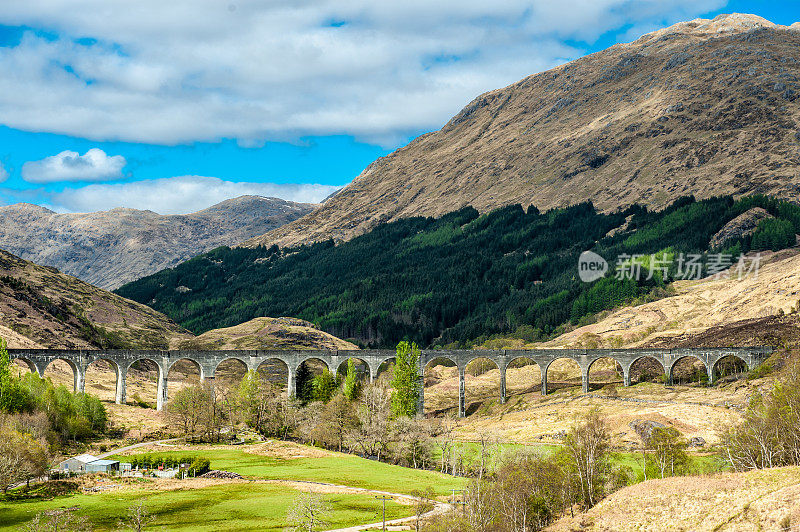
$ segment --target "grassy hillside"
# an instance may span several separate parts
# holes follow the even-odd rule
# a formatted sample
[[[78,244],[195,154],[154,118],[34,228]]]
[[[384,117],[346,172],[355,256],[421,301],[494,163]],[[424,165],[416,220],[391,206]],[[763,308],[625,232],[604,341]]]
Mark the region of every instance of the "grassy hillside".
[[[171,339],[192,337],[190,333],[159,312],[91,285],[51,268],[37,265],[0,250],[0,336],[6,338],[10,347],[75,348],[143,348],[166,349]]]
[[[663,211],[651,212],[638,205],[614,214],[598,213],[590,203],[544,212],[512,205],[481,216],[471,207],[437,218],[411,218],[381,225],[369,233],[336,246],[331,241],[298,248],[219,249],[118,289],[119,294],[153,306],[196,333],[237,324],[262,315],[289,315],[309,320],[331,334],[373,346],[391,346],[407,336],[423,345],[474,344],[494,335],[511,335],[527,341],[539,341],[556,335],[568,324],[579,324],[594,313],[649,296],[665,286],[659,271],[638,281],[614,279],[615,259],[622,254],[705,253],[713,236],[730,221],[754,207],[762,207],[782,223],[758,229],[755,234],[728,240],[726,252],[736,256],[756,242],[765,247],[778,248],[794,241],[794,233],[800,231],[800,207],[760,197],[735,200],[726,197],[704,200],[680,199]],[[582,283],[577,276],[578,255],[585,250],[594,250],[611,263],[607,277],[592,284]]]
[[[584,514],[557,522],[546,530],[552,531],[619,531],[660,532],[666,530],[681,530],[725,532],[732,531],[781,531],[796,530],[800,522],[800,467],[788,467],[740,473],[729,473],[698,477],[677,477],[650,481],[625,488],[615,493]]]

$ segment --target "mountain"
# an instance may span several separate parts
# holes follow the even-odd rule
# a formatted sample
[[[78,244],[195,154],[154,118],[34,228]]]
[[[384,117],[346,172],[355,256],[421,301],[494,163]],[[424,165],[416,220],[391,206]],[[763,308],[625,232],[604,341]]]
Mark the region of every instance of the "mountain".
[[[0,250],[0,336],[13,348],[38,348],[69,349],[77,348],[158,349],[358,349],[355,345],[318,330],[311,323],[293,318],[258,318],[230,328],[209,331],[198,338],[162,314],[146,306],[118,296],[49,267],[40,266]]]
[[[254,196],[241,196],[188,215],[160,215],[154,212],[122,208],[86,214],[59,214],[42,207],[23,203],[0,208],[0,247],[27,260],[53,267],[102,288],[111,289],[138,278],[175,265],[191,257],[219,246],[240,242],[294,220],[312,211],[315,205]]]
[[[530,342],[546,340],[572,327],[591,323],[597,313],[639,300],[654,300],[672,293],[666,283],[678,276],[681,255],[698,254],[700,268],[686,278],[706,277],[714,266],[709,243],[720,235],[730,264],[747,250],[778,250],[794,246],[800,227],[800,206],[758,195],[734,200],[728,196],[697,201],[686,197],[657,212],[635,205],[621,212],[599,213],[588,203],[543,212],[514,205],[481,215],[470,206],[437,218],[410,217],[382,224],[367,233],[335,246],[329,241],[298,247],[218,248],[172,268],[122,286],[116,293],[160,310],[194,333],[232,326],[260,316],[292,316],[313,322],[325,332],[372,347],[390,347],[406,337],[424,346],[455,344],[464,347],[510,336]],[[746,317],[739,304],[751,304],[754,312],[768,308],[788,308],[789,295],[765,299],[775,284],[759,286],[742,283],[727,288],[725,303],[714,314]],[[579,257],[588,249],[607,261],[608,275],[592,283],[579,279]],[[731,222],[764,210],[754,232],[733,230]],[[668,325],[655,316],[631,335]],[[628,277],[617,274],[617,265],[629,263],[632,256],[639,256]],[[737,290],[741,285],[766,301],[757,305]],[[691,307],[673,315],[688,324]],[[709,290],[687,299],[698,307]],[[795,282],[784,274],[789,265],[769,277]],[[660,268],[650,256],[659,253]],[[618,320],[630,323],[628,314]]]
[[[74,277],[63,274],[52,268],[40,266],[0,250],[0,335],[9,343],[9,347],[28,348],[139,348],[166,349],[172,339],[191,338],[191,334],[163,315],[147,307],[88,284]]]
[[[733,14],[681,23],[646,35],[632,43],[617,45],[477,97],[440,130],[422,136],[366,168],[362,174],[313,213],[243,244],[249,246],[278,244],[284,246],[330,239],[347,240],[383,222],[411,216],[438,216],[469,205],[483,212],[511,204],[533,205],[542,209],[590,201],[606,212],[635,202],[660,209],[683,194],[706,198],[714,195],[760,193],[796,200],[800,189],[800,65],[800,25],[780,26],[753,15]]]

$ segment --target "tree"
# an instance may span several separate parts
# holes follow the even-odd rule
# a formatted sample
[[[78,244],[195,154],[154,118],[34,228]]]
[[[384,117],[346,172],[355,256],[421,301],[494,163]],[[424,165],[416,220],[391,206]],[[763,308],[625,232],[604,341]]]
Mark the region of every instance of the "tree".
[[[344,395],[346,398],[352,401],[357,400],[361,390],[361,383],[355,364],[354,359],[350,358],[347,364],[347,372],[342,387]]]
[[[417,344],[404,341],[398,344],[396,350],[396,361],[391,385],[393,389],[392,396],[392,412],[395,417],[407,416],[411,417],[416,416],[419,396],[419,365],[421,353]]]
[[[686,443],[681,436],[680,432],[671,427],[658,427],[653,430],[648,442],[648,447],[652,452],[652,456],[655,463],[659,470],[661,478],[665,478],[665,476],[675,476],[677,472],[681,471],[689,461],[685,451]]]
[[[435,508],[435,493],[432,487],[428,487],[424,490],[414,490],[410,493],[414,498],[413,506],[415,518],[415,528],[416,532],[420,532],[420,521],[423,516]]]
[[[351,432],[350,437],[352,447],[360,449],[362,454],[367,457],[376,457],[379,461],[386,452],[391,436],[392,429],[390,421],[391,415],[391,396],[385,385],[379,382],[366,385],[363,390],[356,413],[357,423]]]
[[[24,433],[4,425],[0,430],[0,487],[4,493],[12,486],[20,482],[26,481],[43,476],[47,471],[49,464],[49,458],[46,447],[34,439],[30,434]]]
[[[26,532],[87,532],[92,530],[92,527],[87,516],[83,515],[75,514],[72,509],[58,509],[39,513],[28,523],[22,528]]]
[[[337,378],[328,369],[324,369],[322,373],[314,377],[311,382],[312,393],[311,397],[313,401],[320,401],[326,403],[337,393],[339,387]]]
[[[182,428],[185,435],[191,439],[195,439],[201,432],[201,423],[204,417],[205,405],[208,398],[206,397],[207,393],[203,386],[199,385],[192,385],[180,389],[173,397],[167,405],[167,413],[171,422]]]
[[[311,491],[300,494],[292,505],[287,513],[287,521],[292,525],[292,529],[298,532],[312,532],[318,528],[329,524],[325,520],[331,509],[330,504],[324,500],[322,496]]]
[[[479,532],[487,532],[494,530],[494,526],[498,512],[496,494],[491,483],[483,480],[475,479],[468,483],[463,493],[463,509],[464,517],[470,529]]]
[[[139,500],[137,503],[127,508],[127,515],[125,519],[118,522],[118,527],[130,530],[134,532],[141,532],[145,530],[148,525],[155,521],[156,516],[151,514],[147,509],[143,500]]]
[[[322,416],[318,421],[318,426],[320,433],[319,439],[326,439],[332,442],[340,453],[343,449],[345,436],[350,432],[357,421],[351,402],[343,394],[338,394],[326,404],[322,412]]]
[[[588,508],[593,506],[605,495],[605,484],[608,479],[610,471],[609,436],[608,431],[597,409],[592,409],[579,424],[571,428],[564,437],[564,445],[561,451],[564,455],[566,464],[579,488],[583,505]]]

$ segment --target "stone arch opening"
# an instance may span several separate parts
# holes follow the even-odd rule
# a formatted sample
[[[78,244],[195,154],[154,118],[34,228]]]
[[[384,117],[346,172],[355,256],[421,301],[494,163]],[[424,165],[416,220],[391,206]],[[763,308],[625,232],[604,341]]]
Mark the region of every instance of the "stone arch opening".
[[[337,376],[344,381],[348,370],[349,361],[353,360],[357,377],[362,383],[368,383],[370,376],[370,368],[368,363],[362,359],[355,357],[349,357],[340,363],[337,369]]]
[[[161,368],[156,361],[149,359],[138,359],[129,365],[125,373],[126,391],[126,403],[138,406],[144,408],[156,408],[158,403],[158,383],[164,377],[161,373]]]
[[[295,375],[296,390],[295,393],[297,398],[304,402],[312,400],[313,394],[312,383],[314,379],[327,371],[332,373],[329,366],[324,360],[314,357],[302,361],[297,368]]]
[[[465,385],[464,392],[465,414],[470,415],[478,411],[487,400],[495,399],[500,402],[502,395],[500,369],[498,364],[492,359],[485,357],[475,357],[466,364],[465,371]]]
[[[47,363],[43,373],[44,378],[48,378],[56,386],[63,385],[74,392],[78,392],[79,384],[79,375],[77,366],[71,360],[60,358],[56,358]]]
[[[520,395],[541,390],[542,375],[540,365],[530,357],[521,356],[513,359],[508,363],[506,371],[506,396]]]
[[[582,386],[582,374],[580,364],[571,358],[563,357],[552,360],[547,366],[545,371],[547,383],[547,392],[550,393],[557,390],[569,387],[578,386]]]
[[[22,357],[16,357],[12,360],[11,367],[12,375],[17,378],[21,378],[27,373],[39,373],[34,363],[30,360],[26,358]]]
[[[436,415],[452,412],[458,413],[459,399],[459,371],[456,362],[449,358],[443,356],[433,358],[426,363],[423,368],[423,382],[425,415],[431,414]]]
[[[692,355],[686,355],[676,360],[669,369],[669,383],[681,385],[703,385],[708,383],[708,374],[706,364],[699,358]]]
[[[598,390],[610,385],[624,384],[624,375],[622,366],[614,357],[601,357],[592,361],[589,366],[587,372],[587,382],[589,391]]]
[[[648,382],[664,382],[666,372],[661,361],[652,356],[644,356],[634,360],[629,367],[630,384],[636,384]]]
[[[167,371],[167,382],[170,395],[185,387],[198,385],[204,378],[202,366],[195,360],[188,358],[181,358],[170,365]]]
[[[91,394],[104,401],[115,401],[118,382],[118,376],[119,370],[117,365],[114,361],[103,358],[98,358],[90,363],[86,368],[84,387],[86,392]]]
[[[717,360],[714,364],[713,368],[714,382],[716,382],[720,379],[726,380],[729,378],[733,378],[734,380],[749,370],[746,361],[736,355],[726,355]]]
[[[216,387],[228,389],[232,389],[238,386],[247,373],[248,369],[246,362],[234,357],[223,359],[217,366],[214,371],[214,383]]]
[[[379,364],[375,376],[375,380],[383,379],[385,380],[390,378],[394,367],[396,362],[396,357],[391,357],[386,359]]]
[[[263,379],[285,391],[288,387],[289,369],[285,361],[277,358],[268,358],[260,363],[256,370],[256,371]]]

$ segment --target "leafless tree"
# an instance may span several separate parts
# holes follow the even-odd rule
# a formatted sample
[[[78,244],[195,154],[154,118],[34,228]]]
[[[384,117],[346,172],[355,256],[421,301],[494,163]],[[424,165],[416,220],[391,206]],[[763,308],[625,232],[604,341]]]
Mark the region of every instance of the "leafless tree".
[[[141,532],[157,518],[147,510],[143,500],[139,500],[138,502],[127,509],[127,515],[124,520],[120,520],[118,524],[119,528],[133,531],[134,532]]]
[[[605,488],[605,482],[609,468],[609,436],[608,431],[597,409],[593,409],[584,418],[565,435],[563,448],[581,491],[583,503],[587,507],[592,507],[602,498]]]
[[[424,490],[415,490],[410,493],[415,498],[413,506],[415,518],[415,531],[420,532],[420,521],[423,516],[435,508],[435,493],[431,487],[429,487]]]
[[[328,524],[325,519],[331,509],[330,504],[322,498],[322,496],[311,491],[299,495],[287,513],[287,520],[295,531],[300,532],[306,531],[311,532]]]

